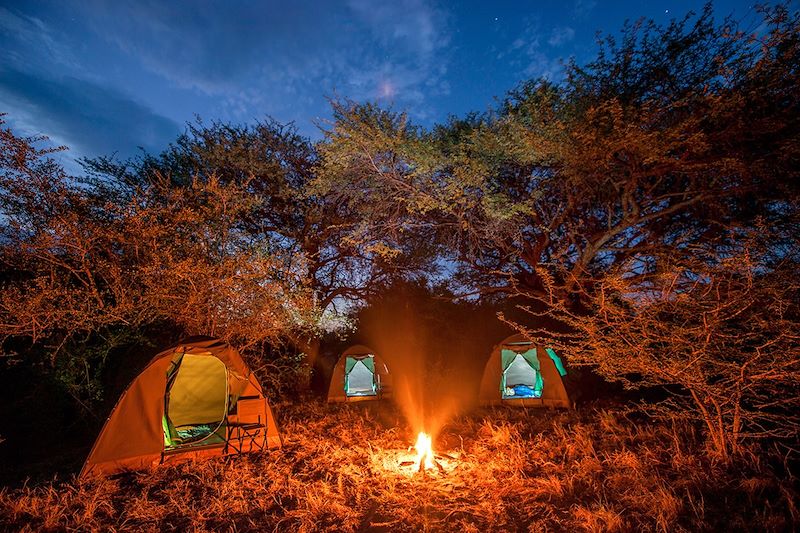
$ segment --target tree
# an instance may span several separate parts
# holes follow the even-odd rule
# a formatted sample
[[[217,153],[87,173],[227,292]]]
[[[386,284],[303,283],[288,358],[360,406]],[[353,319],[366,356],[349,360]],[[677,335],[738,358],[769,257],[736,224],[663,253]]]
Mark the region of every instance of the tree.
[[[0,299],[0,339],[27,339],[35,346],[50,346],[50,360],[54,363],[61,349],[75,338],[97,336],[121,326],[133,331],[161,322],[187,334],[209,334],[224,337],[244,347],[277,338],[309,320],[315,309],[300,257],[289,256],[279,241],[265,237],[255,238],[243,223],[259,205],[247,183],[224,182],[212,174],[176,190],[164,176],[156,172],[135,184],[111,181],[78,184],[49,155],[50,151],[36,148],[37,139],[21,139],[5,128],[0,135],[0,261],[3,271]]]
[[[234,125],[216,122],[207,125],[198,120],[163,153],[120,164],[106,158],[86,161],[86,167],[94,176],[90,183],[106,191],[112,183],[122,199],[155,176],[164,177],[162,195],[179,195],[195,186],[213,181],[217,186],[234,188],[252,196],[249,208],[237,213],[242,235],[255,242],[269,242],[275,251],[289,263],[302,266],[302,272],[297,272],[310,293],[317,313],[316,319],[296,322],[295,327],[285,332],[289,339],[307,355],[306,366],[312,368],[319,349],[320,330],[352,304],[362,301],[395,278],[427,268],[426,256],[420,245],[414,252],[404,243],[403,254],[385,255],[383,239],[361,233],[362,223],[358,213],[331,195],[320,194],[309,187],[318,170],[318,151],[309,140],[299,135],[293,127],[269,119],[252,125]]]
[[[597,62],[593,74],[577,73],[582,92],[614,94],[606,132],[596,130],[588,114],[590,136],[580,135],[585,148],[573,144],[571,154],[584,164],[570,164],[577,176],[592,176],[593,168],[610,179],[608,197],[617,208],[604,211],[606,226],[583,222],[590,231],[583,246],[573,246],[575,261],[558,261],[536,271],[543,283],[550,314],[569,324],[572,333],[562,345],[576,362],[595,364],[603,376],[622,381],[628,386],[677,385],[688,395],[677,395],[671,404],[696,415],[705,424],[714,453],[726,460],[741,451],[744,438],[769,436],[797,439],[800,422],[795,416],[796,398],[791,392],[800,385],[797,327],[800,215],[796,161],[798,154],[798,60],[800,56],[800,19],[779,7],[765,13],[769,31],[761,37],[747,36],[727,28],[713,30],[707,13],[685,37],[691,44],[713,39],[678,63],[691,66],[683,75],[651,83],[657,77],[649,69],[628,84],[620,73],[628,61],[653,68],[674,43],[664,38],[666,49],[659,48],[647,31],[639,44],[631,40],[609,63]],[[631,108],[647,111],[630,122],[624,118]],[[712,52],[711,58],[705,66],[702,58]],[[620,136],[617,124],[627,124]],[[543,331],[529,333],[542,339]]]
[[[631,265],[622,265],[607,272],[585,298],[590,313],[577,313],[568,306],[557,303],[545,314],[556,315],[570,326],[566,334],[556,335],[540,327],[522,328],[530,338],[544,339],[569,353],[573,364],[593,364],[601,375],[623,383],[628,388],[655,386],[678,386],[677,392],[655,412],[670,416],[676,409],[693,415],[706,427],[713,453],[726,461],[743,451],[742,444],[747,440],[771,437],[796,441],[800,434],[800,398],[794,393],[800,385],[800,288],[799,278],[800,242],[793,242],[791,248],[774,246],[779,237],[772,228],[761,226],[734,248],[726,246],[723,254],[715,244],[688,244],[691,254],[660,256],[646,276],[630,276]]]
[[[356,195],[367,197],[369,208],[360,211],[378,236],[398,228],[412,228],[437,237],[459,266],[458,281],[481,294],[499,291],[544,302],[548,313],[580,334],[597,327],[598,298],[619,302],[629,315],[601,328],[604,335],[620,335],[633,345],[655,347],[649,338],[631,339],[623,325],[646,311],[627,300],[646,301],[639,293],[677,264],[685,277],[696,280],[698,292],[687,295],[692,304],[660,314],[652,309],[676,341],[683,336],[681,316],[693,306],[713,305],[700,295],[712,288],[747,250],[746,242],[757,228],[767,228],[787,258],[794,253],[786,238],[797,230],[800,121],[800,16],[780,6],[762,10],[765,31],[753,35],[741,30],[731,19],[715,25],[709,6],[698,18],[690,15],[663,28],[646,20],[626,27],[619,42],[610,37],[600,41],[597,59],[583,67],[571,62],[561,83],[533,80],[511,93],[497,113],[457,120],[427,132],[410,125],[404,115],[370,106],[346,106],[339,112],[324,152],[323,189],[355,203]],[[722,308],[756,294],[766,295],[777,279],[788,277],[761,253],[752,256],[753,288],[722,291],[716,302]],[[593,363],[609,378],[622,378],[631,355],[563,341],[561,346],[576,361]],[[657,376],[656,365],[641,365],[639,377],[628,384],[689,383]],[[539,318],[532,315],[529,323],[518,325],[546,343],[559,336],[560,331],[535,331]],[[770,338],[778,332],[755,327],[736,342],[755,343],[748,335]],[[721,361],[729,381],[743,366]],[[715,444],[722,455],[736,445],[735,440]],[[721,379],[719,373],[708,372],[706,387]],[[796,263],[790,261],[780,268],[797,275]],[[790,302],[794,291],[781,293],[779,302]],[[787,348],[793,341],[783,335],[776,344]],[[790,371],[780,390],[796,382]],[[706,354],[712,361],[723,352],[721,348]],[[698,264],[697,247],[706,251]],[[758,403],[752,395],[742,405]],[[797,355],[788,347],[789,362]],[[734,317],[718,318],[727,325]]]

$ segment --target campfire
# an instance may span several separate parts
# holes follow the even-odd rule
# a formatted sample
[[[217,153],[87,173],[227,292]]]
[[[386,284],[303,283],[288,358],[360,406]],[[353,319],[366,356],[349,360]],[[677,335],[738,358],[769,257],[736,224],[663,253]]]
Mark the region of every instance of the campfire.
[[[399,466],[403,469],[412,474],[417,473],[425,473],[429,470],[443,474],[453,469],[457,458],[452,455],[434,452],[432,445],[432,437],[428,434],[424,432],[420,432],[414,445],[408,448],[409,455],[412,450],[417,453],[412,459],[407,455],[399,460]]]
[[[418,471],[425,469],[430,469],[434,467],[434,462],[431,436],[424,432],[420,432],[414,447],[417,453],[416,467]]]

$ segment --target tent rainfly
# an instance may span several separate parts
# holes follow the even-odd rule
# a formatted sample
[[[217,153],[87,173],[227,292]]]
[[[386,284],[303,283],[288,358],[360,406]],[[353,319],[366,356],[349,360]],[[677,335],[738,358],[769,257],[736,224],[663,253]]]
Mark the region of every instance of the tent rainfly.
[[[542,406],[551,407],[570,407],[570,401],[562,379],[566,372],[560,358],[552,349],[534,345],[522,335],[512,335],[495,347],[485,367],[481,384],[479,400],[482,405],[506,405],[530,407]]]
[[[124,471],[144,468],[162,463],[280,448],[282,444],[271,409],[255,376],[246,365],[237,350],[221,340],[204,337],[190,339],[155,356],[123,393],[104,425],[80,474],[81,478],[108,475]]]
[[[382,359],[369,348],[362,345],[357,345],[351,347],[342,354],[334,368],[329,389],[328,398],[328,403],[349,402],[384,399],[391,397],[391,378],[388,368]]]

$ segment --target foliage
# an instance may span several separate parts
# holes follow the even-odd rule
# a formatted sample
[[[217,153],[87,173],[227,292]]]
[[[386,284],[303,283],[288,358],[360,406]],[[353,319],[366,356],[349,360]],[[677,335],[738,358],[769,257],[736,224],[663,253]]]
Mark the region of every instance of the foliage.
[[[548,334],[551,343],[571,351],[573,363],[594,364],[602,375],[623,382],[629,389],[647,386],[680,385],[679,393],[672,396],[666,407],[692,413],[706,426],[713,451],[723,458],[742,452],[742,441],[768,437],[795,442],[800,438],[799,399],[793,392],[800,384],[800,286],[797,275],[797,257],[780,257],[774,266],[765,270],[766,253],[775,247],[772,239],[759,250],[754,245],[722,257],[694,245],[689,257],[659,257],[657,270],[631,277],[628,264],[606,274],[589,297],[590,313],[577,314],[559,303],[549,309],[570,325],[569,332],[558,337]],[[541,337],[544,331],[527,330],[530,337]]]
[[[546,343],[560,338],[560,347],[576,363],[593,364],[607,377],[638,386],[679,384],[688,395],[704,389],[703,399],[687,404],[706,422],[717,453],[726,457],[745,435],[771,434],[797,438],[798,420],[781,416],[789,404],[764,403],[767,396],[780,403],[798,387],[796,336],[797,293],[790,282],[797,276],[800,193],[796,161],[800,155],[800,14],[782,6],[760,9],[763,22],[757,33],[744,32],[732,19],[716,24],[709,5],[699,17],[688,16],[663,27],[646,20],[625,27],[620,39],[601,38],[597,58],[586,65],[569,64],[561,82],[531,80],[512,92],[495,113],[458,120],[426,132],[409,124],[405,115],[360,104],[340,107],[323,153],[325,169],[317,186],[352,202],[363,195],[370,200],[361,213],[376,235],[391,235],[406,227],[440,240],[447,257],[458,262],[460,287],[484,295],[495,292],[538,300],[531,317],[516,326]],[[691,351],[705,346],[686,325],[686,317],[705,316],[714,309],[723,315],[704,333],[718,337],[699,360]],[[693,373],[661,364],[672,355],[690,364],[708,360],[713,372],[699,364]],[[768,364],[780,376],[762,379],[752,372],[739,384],[743,369]],[[742,395],[711,418],[705,410],[708,401]],[[542,307],[563,326],[543,328]],[[751,354],[759,346],[758,363],[733,354]],[[663,295],[657,306],[648,297],[650,290]],[[766,430],[762,418],[784,423]],[[769,303],[759,306],[741,305],[750,298]],[[741,336],[713,328],[738,328]],[[754,249],[752,235],[762,235]]]
[[[3,270],[0,298],[0,339],[28,339],[34,347],[46,345],[52,362],[64,347],[81,339],[98,338],[119,327],[133,331],[156,322],[189,334],[213,334],[234,341],[241,347],[270,339],[306,321],[315,308],[303,274],[302,258],[289,256],[272,238],[255,238],[241,222],[252,214],[258,201],[246,183],[227,183],[212,175],[193,180],[178,190],[160,173],[151,174],[134,185],[123,181],[81,184],[70,178],[48,155],[49,151],[35,148],[36,139],[21,139],[5,128],[0,137],[0,264]],[[76,373],[70,366],[74,362],[61,367],[66,376]]]
[[[349,232],[360,225],[360,220],[352,211],[332,197],[313,191],[310,186],[318,171],[318,149],[308,140],[300,136],[293,127],[268,120],[250,125],[235,125],[216,122],[205,124],[199,120],[161,154],[119,164],[104,157],[86,161],[85,166],[94,176],[93,183],[106,188],[110,179],[135,185],[153,175],[162,175],[177,192],[190,187],[196,181],[218,180],[222,184],[238,187],[252,195],[253,207],[239,217],[244,231],[251,239],[271,241],[288,259],[303,264],[303,274],[320,310],[328,310],[345,301],[357,302],[368,296],[398,273],[413,272],[425,268],[424,257],[409,253],[391,262],[383,260],[375,251],[376,244],[349,239]]]
[[[666,30],[664,43],[689,41],[688,57],[678,63],[692,68],[673,81],[704,79],[704,88],[678,85],[665,94],[662,85],[641,81],[630,84],[642,88],[640,109],[658,110],[656,135],[628,130],[615,140],[623,99],[615,96],[610,134],[581,137],[594,152],[596,168],[606,177],[620,176],[620,188],[608,187],[617,215],[603,214],[608,223],[584,248],[575,245],[575,262],[560,261],[535,267],[551,312],[569,325],[569,341],[560,343],[576,363],[593,363],[604,377],[621,380],[628,386],[679,385],[682,393],[667,405],[691,411],[706,425],[713,452],[724,459],[740,451],[743,438],[781,437],[795,443],[800,434],[795,391],[800,384],[800,344],[797,336],[800,296],[796,282],[800,263],[800,200],[795,162],[798,155],[797,60],[800,56],[800,18],[777,8],[766,16],[770,29],[755,48],[753,38],[725,29],[720,35],[704,17],[684,36],[674,24]],[[589,79],[593,95],[606,90],[630,98],[630,91],[613,85],[620,82],[616,69],[632,58],[649,69],[657,69],[651,34],[645,33],[640,49],[635,41],[616,51],[616,61],[595,64],[591,77],[583,70],[581,80]],[[601,153],[626,154],[625,168],[606,167]],[[717,69],[697,63],[711,49]],[[638,75],[650,81],[654,74],[646,69]],[[579,166],[580,176],[591,175],[591,168]],[[574,147],[582,162],[592,159]],[[603,142],[610,136],[615,145]],[[714,37],[706,44],[701,37]]]
[[[290,265],[297,284],[302,284],[313,305],[313,310],[283,329],[281,337],[290,341],[295,350],[305,354],[300,368],[306,370],[300,382],[307,382],[319,350],[320,337],[333,328],[340,328],[347,323],[346,313],[355,305],[373,295],[392,280],[432,269],[426,242],[403,243],[401,252],[387,257],[382,237],[370,235],[354,238],[362,224],[357,212],[333,196],[320,193],[310,187],[319,170],[317,148],[297,133],[294,127],[269,120],[241,126],[216,122],[205,124],[199,120],[161,154],[121,163],[104,158],[85,161],[85,167],[92,175],[90,182],[100,190],[118,192],[122,189],[124,197],[155,175],[165,179],[164,195],[190,194],[196,184],[216,183],[224,187],[232,187],[249,197],[251,204],[245,209],[235,213],[242,235],[254,243],[270,243],[270,253]],[[235,302],[235,291],[227,295],[230,302]],[[280,388],[291,387],[292,380],[282,384]],[[279,372],[283,376],[291,376],[292,372]]]
[[[563,266],[565,290],[642,251],[675,244],[676,232],[698,240],[719,235],[719,221],[780,215],[781,201],[797,192],[794,184],[797,126],[797,21],[780,8],[765,15],[771,32],[753,37],[739,33],[731,22],[715,27],[709,9],[691,26],[688,19],[661,28],[651,23],[628,28],[619,47],[609,38],[596,61],[582,68],[572,63],[562,85],[533,80],[511,93],[497,115],[454,122],[426,134],[408,123],[406,116],[370,106],[340,106],[323,152],[325,168],[319,183],[350,203],[367,197],[362,215],[377,234],[391,234],[405,227],[437,229],[464,266],[465,278],[483,289],[500,283],[536,296],[545,292],[538,271]]]
[[[155,348],[142,330],[130,328],[124,325],[108,327],[84,337],[73,337],[60,347],[60,353],[53,363],[52,373],[55,380],[81,407],[94,414],[92,407],[108,397],[105,394],[107,385],[104,379],[104,374],[108,367],[109,359],[115,356],[119,350],[132,346],[147,350]],[[52,349],[52,347],[44,346],[40,350]]]

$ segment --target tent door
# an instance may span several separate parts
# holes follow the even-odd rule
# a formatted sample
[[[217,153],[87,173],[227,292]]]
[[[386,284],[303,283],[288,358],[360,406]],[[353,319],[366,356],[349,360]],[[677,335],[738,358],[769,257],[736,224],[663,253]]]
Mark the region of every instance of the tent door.
[[[519,398],[540,398],[542,394],[542,379],[540,374],[528,360],[520,353],[515,353],[512,360],[505,367],[502,380],[502,399]]]
[[[184,354],[174,376],[170,381],[165,398],[165,414],[164,419],[165,447],[169,449],[193,445],[221,444],[225,442],[225,425],[227,418],[229,402],[228,377],[227,369],[224,363],[215,357],[204,355]]]
[[[377,394],[377,384],[375,379],[374,364],[374,359],[372,355],[367,355],[369,356],[356,358],[352,357],[347,357],[345,364],[346,373],[345,376],[345,392],[347,396],[373,396]]]

